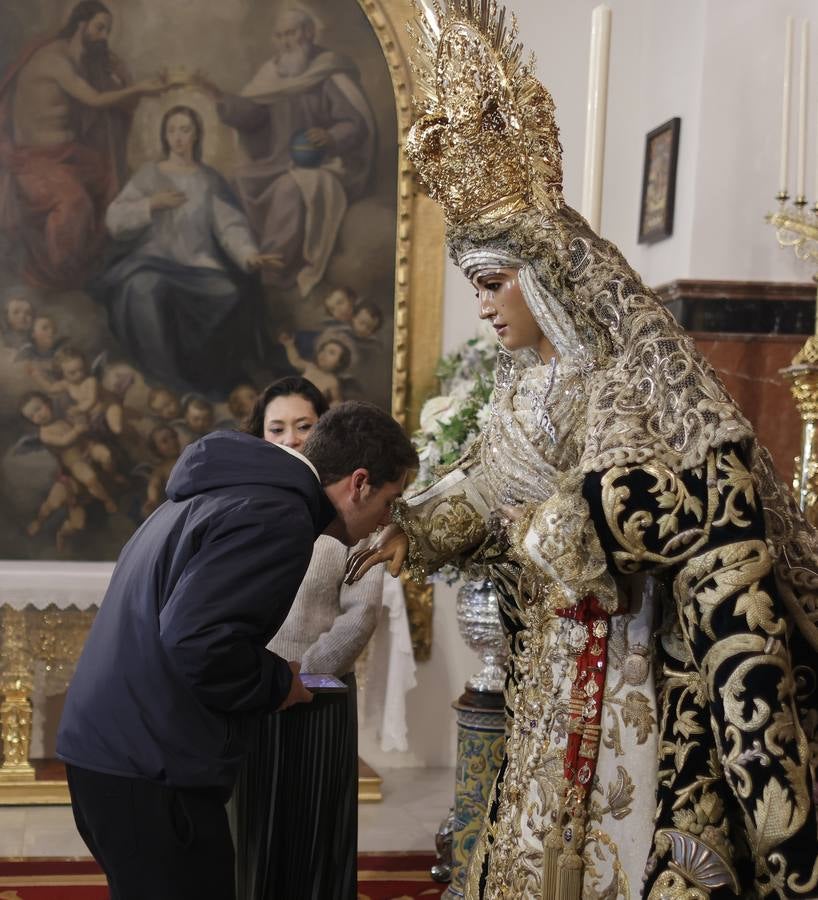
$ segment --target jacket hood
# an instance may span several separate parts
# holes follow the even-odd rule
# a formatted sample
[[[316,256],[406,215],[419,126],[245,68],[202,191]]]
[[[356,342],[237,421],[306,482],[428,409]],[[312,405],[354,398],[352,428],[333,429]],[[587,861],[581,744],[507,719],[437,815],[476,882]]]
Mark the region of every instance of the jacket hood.
[[[284,489],[300,493],[310,507],[317,522],[323,522],[322,529],[336,514],[310,466],[292,453],[254,436],[232,431],[216,431],[208,434],[186,447],[172,470],[166,488],[167,497],[174,501],[182,501],[207,491],[229,487],[257,485]]]

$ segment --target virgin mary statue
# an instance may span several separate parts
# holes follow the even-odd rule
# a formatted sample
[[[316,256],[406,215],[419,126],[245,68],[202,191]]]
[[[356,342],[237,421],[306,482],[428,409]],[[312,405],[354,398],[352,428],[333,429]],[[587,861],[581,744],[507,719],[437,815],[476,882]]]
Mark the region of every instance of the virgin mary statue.
[[[419,102],[424,111],[410,132],[406,148],[428,190],[446,213],[450,254],[477,291],[481,317],[492,322],[502,346],[490,421],[467,455],[433,486],[396,504],[393,524],[351,562],[349,578],[386,559],[395,573],[404,560],[419,578],[447,560],[493,579],[502,598],[501,611],[511,648],[506,690],[507,752],[470,862],[467,898],[704,900],[711,897],[818,897],[815,767],[818,756],[818,538],[774,473],[769,456],[709,365],[613,245],[598,236],[562,198],[561,152],[551,97],[523,61],[522,49],[492,0],[449,0],[418,19]]]

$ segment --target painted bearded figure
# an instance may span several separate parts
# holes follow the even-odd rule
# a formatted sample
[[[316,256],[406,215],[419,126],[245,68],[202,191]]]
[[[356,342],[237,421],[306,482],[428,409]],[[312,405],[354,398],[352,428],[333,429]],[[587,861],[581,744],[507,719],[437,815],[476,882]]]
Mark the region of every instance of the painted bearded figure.
[[[501,613],[511,650],[506,689],[507,750],[468,872],[466,898],[568,900],[646,896],[654,900],[818,896],[815,789],[818,641],[818,538],[773,472],[769,456],[709,365],[613,245],[598,236],[562,199],[561,151],[551,97],[522,62],[522,49],[490,0],[452,0],[436,13],[422,13],[416,27],[421,115],[409,134],[407,149],[428,192],[446,211],[450,253],[477,291],[481,317],[492,322],[502,345],[490,422],[466,456],[433,486],[396,504],[395,521],[350,567],[350,579],[386,559],[395,573],[404,562],[421,579],[447,561],[492,578],[501,596]]]

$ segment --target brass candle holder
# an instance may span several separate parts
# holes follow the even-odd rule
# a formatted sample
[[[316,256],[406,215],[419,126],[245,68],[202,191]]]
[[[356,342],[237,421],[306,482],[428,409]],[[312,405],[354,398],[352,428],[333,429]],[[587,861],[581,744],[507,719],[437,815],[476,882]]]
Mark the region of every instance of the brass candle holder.
[[[779,371],[790,383],[790,388],[802,421],[801,452],[795,459],[793,490],[801,508],[810,522],[818,526],[818,296],[816,302],[816,319],[813,333],[793,359],[791,365]],[[792,248],[797,258],[818,265],[818,203],[808,210],[806,198],[799,196],[792,205],[786,204],[789,198],[785,191],[775,197],[780,202],[779,211],[768,215],[765,220],[776,228],[776,238],[780,246]],[[818,283],[818,275],[813,275],[813,280]]]

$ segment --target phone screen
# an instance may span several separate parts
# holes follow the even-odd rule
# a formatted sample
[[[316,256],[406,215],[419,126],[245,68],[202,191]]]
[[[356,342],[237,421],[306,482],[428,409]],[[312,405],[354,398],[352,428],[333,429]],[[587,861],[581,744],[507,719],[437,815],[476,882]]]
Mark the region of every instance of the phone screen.
[[[348,686],[334,675],[329,674],[301,673],[300,675],[302,682],[307,689],[314,693],[342,693],[348,691]]]

